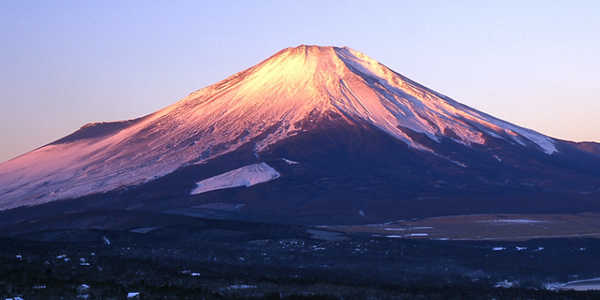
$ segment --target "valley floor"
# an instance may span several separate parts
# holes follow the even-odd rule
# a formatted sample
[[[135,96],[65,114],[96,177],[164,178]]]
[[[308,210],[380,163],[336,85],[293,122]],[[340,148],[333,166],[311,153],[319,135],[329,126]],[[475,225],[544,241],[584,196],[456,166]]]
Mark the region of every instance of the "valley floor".
[[[232,221],[205,220],[206,224],[201,230],[186,231],[175,228],[140,228],[127,231],[85,230],[57,230],[0,238],[0,296],[7,298],[20,297],[27,299],[126,299],[128,295],[146,299],[528,299],[599,299],[600,291],[575,291],[557,288],[562,283],[600,277],[600,260],[596,257],[600,250],[600,239],[561,239],[518,241],[440,241],[377,237],[367,234],[339,234],[318,229],[282,225],[254,224]]]
[[[489,240],[524,241],[532,239],[577,238],[600,238],[600,215],[588,213],[582,214],[489,214],[448,216],[403,220],[378,224],[346,226],[324,226],[323,228],[346,233],[365,233],[394,238],[415,238],[441,240]]]

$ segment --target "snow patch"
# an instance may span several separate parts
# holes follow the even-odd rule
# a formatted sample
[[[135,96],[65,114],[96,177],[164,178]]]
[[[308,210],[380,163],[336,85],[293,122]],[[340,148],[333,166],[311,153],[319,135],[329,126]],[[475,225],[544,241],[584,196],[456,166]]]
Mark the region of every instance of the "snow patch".
[[[509,280],[505,280],[496,283],[495,287],[509,288],[517,286],[517,283],[508,281]]]
[[[299,162],[294,161],[283,158],[281,159],[288,164],[293,165],[299,164]]]
[[[247,289],[253,289],[257,288],[257,286],[251,285],[232,285],[228,287],[225,289],[230,290]]]
[[[424,237],[429,235],[426,233],[412,233],[408,236],[417,237]]]
[[[403,236],[401,235],[387,235],[384,237],[389,238],[403,238]]]
[[[265,163],[261,163],[246,166],[197,182],[197,189],[192,190],[191,194],[195,195],[215,190],[238,187],[244,186],[249,187],[257,184],[267,182],[279,178],[280,174],[274,169]]]
[[[481,223],[489,223],[508,224],[528,224],[543,223],[547,221],[544,221],[540,220],[520,219],[503,219],[501,220],[500,220],[478,221]]]
[[[130,232],[139,233],[140,233],[144,234],[159,228],[161,227],[145,227],[141,228],[131,229]]]
[[[565,283],[557,283],[559,282],[547,283],[545,284],[545,288],[549,290],[563,290],[561,289],[570,290],[582,291],[589,290],[600,290],[600,278],[591,278],[593,279],[578,280]]]

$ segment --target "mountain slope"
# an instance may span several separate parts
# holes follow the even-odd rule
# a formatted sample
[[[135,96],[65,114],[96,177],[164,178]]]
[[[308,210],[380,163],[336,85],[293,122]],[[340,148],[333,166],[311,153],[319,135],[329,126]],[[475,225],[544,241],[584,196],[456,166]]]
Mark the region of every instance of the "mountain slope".
[[[190,172],[181,191],[180,203],[213,195],[217,192],[191,197],[190,193],[197,182],[257,163],[280,163],[285,159],[299,162],[303,172],[282,174],[281,178],[247,189],[253,190],[288,182],[282,193],[317,188],[294,204],[352,197],[340,189],[329,187],[330,192],[322,191],[319,176],[332,176],[334,183],[345,178],[350,182],[377,182],[367,189],[390,187],[399,194],[388,193],[383,198],[390,200],[435,192],[439,187],[452,186],[460,195],[464,189],[479,196],[508,189],[522,190],[524,195],[550,190],[573,193],[597,191],[598,186],[600,159],[566,143],[492,117],[426,88],[402,76],[361,53],[347,48],[301,46],[283,50],[257,65],[201,90],[162,110],[138,119],[120,122],[88,124],[71,135],[0,165],[0,210],[35,205],[138,186],[151,189],[170,189],[165,186],[155,186],[159,178],[172,178],[176,172]],[[226,155],[238,159],[238,164],[218,159]],[[585,189],[579,190],[578,183],[585,183]],[[399,185],[389,180],[408,182]],[[370,145],[383,145],[378,150]],[[403,187],[410,192],[403,196]],[[370,157],[377,152],[381,157]],[[255,195],[247,199],[261,198]]]

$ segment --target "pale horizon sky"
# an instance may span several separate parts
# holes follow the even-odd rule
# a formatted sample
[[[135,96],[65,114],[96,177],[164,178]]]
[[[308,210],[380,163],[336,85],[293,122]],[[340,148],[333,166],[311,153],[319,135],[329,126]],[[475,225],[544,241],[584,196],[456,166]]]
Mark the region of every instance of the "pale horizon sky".
[[[74,132],[86,123],[137,118],[173,104],[192,92],[217,82],[258,63],[284,48],[302,45],[347,46],[363,53],[425,86],[467,105],[517,125],[532,129],[555,138],[577,141],[600,141],[600,1],[157,1],[19,1],[3,0],[0,6],[0,163],[13,158]]]

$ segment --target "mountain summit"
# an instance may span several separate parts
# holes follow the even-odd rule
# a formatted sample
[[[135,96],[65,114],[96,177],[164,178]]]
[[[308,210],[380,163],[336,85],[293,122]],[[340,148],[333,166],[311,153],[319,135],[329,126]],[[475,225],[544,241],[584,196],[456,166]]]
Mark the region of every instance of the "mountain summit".
[[[119,122],[88,124],[72,134],[0,165],[0,206],[2,210],[106,193],[105,199],[147,198],[156,200],[172,187],[176,178],[178,191],[168,192],[169,203],[180,208],[190,202],[209,203],[218,193],[221,200],[233,197],[249,211],[262,209],[276,197],[297,199],[281,207],[295,207],[306,214],[313,206],[323,215],[335,201],[347,201],[349,206],[340,210],[366,211],[368,207],[385,207],[384,203],[405,203],[410,199],[450,197],[459,198],[487,195],[499,196],[498,191],[538,197],[545,193],[595,193],[600,186],[599,157],[573,145],[503,121],[464,105],[414,82],[361,53],[349,48],[302,46],[281,51],[255,66],[193,93],[175,104],[142,118]],[[255,190],[259,193],[241,200],[239,195],[219,195],[230,188],[236,191]],[[159,192],[148,196],[146,189]]]

